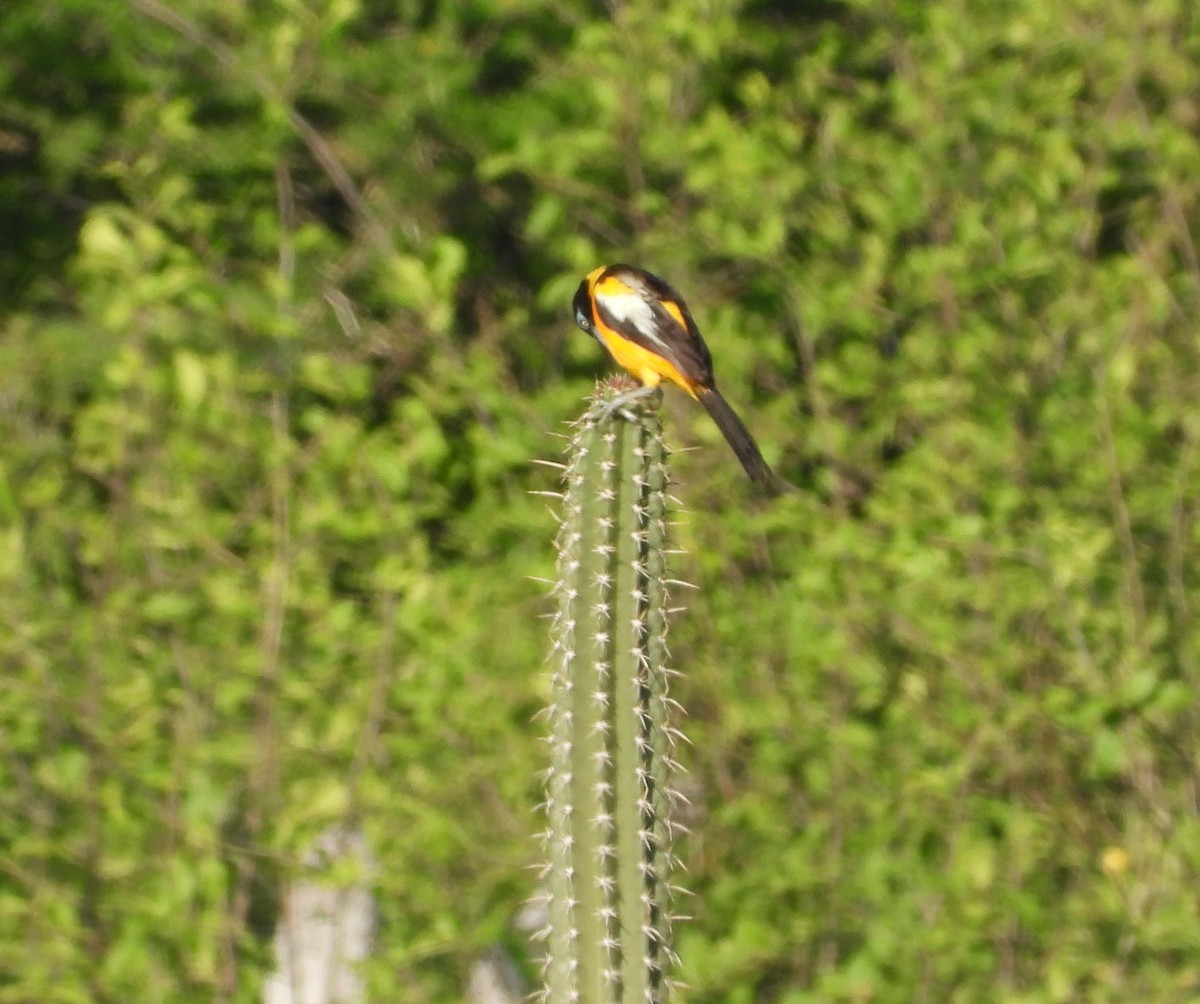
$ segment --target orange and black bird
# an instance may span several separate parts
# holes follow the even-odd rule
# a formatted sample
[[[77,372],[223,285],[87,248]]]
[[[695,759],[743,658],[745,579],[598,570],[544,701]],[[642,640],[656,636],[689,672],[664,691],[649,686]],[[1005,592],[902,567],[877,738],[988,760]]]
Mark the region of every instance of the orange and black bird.
[[[704,406],[724,436],[751,480],[775,494],[792,487],[777,477],[768,466],[749,431],[715,386],[711,355],[692,316],[679,293],[660,277],[634,266],[618,263],[593,269],[580,284],[572,301],[576,324],[599,341],[616,363],[649,388],[656,388],[664,381],[675,384]]]

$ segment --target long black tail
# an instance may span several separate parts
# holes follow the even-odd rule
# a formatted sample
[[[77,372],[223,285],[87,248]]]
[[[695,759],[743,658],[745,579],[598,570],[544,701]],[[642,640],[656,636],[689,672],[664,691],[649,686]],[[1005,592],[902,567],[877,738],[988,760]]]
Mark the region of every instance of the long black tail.
[[[795,489],[775,474],[766,463],[751,434],[729,404],[715,388],[700,388],[698,392],[698,398],[722,433],[751,480],[772,494],[780,494]]]

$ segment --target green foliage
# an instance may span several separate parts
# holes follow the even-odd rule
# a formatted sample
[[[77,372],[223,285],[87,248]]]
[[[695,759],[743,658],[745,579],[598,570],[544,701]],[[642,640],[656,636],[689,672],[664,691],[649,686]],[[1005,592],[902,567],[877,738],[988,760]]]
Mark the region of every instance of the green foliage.
[[[0,1001],[258,1000],[280,888],[331,823],[361,824],[377,863],[378,950],[365,975],[380,1000],[458,1001],[470,959],[500,939],[534,884],[533,806],[545,757],[531,714],[546,701],[544,600],[528,577],[549,575],[552,521],[536,492],[554,481],[537,466],[605,363],[567,317],[570,294],[585,268],[623,258],[662,272],[685,292],[713,350],[720,383],[798,496],[758,501],[703,413],[669,392],[664,420],[677,454],[682,576],[699,585],[671,633],[689,719],[689,922],[679,927],[684,1001],[721,1003],[829,1001],[1179,1002],[1197,994],[1197,588],[1200,148],[1195,144],[1195,16],[1177,0],[1127,4],[1016,0],[993,4],[659,0],[249,4],[6,0],[0,22],[0,666]]]

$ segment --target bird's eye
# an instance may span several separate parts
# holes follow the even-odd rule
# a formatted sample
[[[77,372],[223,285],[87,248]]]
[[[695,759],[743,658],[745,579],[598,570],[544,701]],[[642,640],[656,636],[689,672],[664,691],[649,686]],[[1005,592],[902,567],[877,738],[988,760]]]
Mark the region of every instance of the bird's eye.
[[[578,326],[585,331],[590,333],[592,329],[592,324],[589,316],[581,309],[577,308],[575,312],[575,319]]]

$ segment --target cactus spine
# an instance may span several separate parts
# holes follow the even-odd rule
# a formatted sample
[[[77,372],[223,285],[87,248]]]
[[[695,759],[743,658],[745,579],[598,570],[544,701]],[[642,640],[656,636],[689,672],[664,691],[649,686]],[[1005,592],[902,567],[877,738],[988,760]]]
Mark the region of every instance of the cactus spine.
[[[545,995],[550,1004],[659,1004],[666,1000],[670,926],[668,874],[671,862],[669,754],[675,735],[668,722],[664,562],[666,489],[665,454],[656,409],[641,405],[611,413],[597,404],[580,420],[570,446],[558,547],[557,611],[552,634],[551,764],[547,782],[547,888],[549,915]]]

